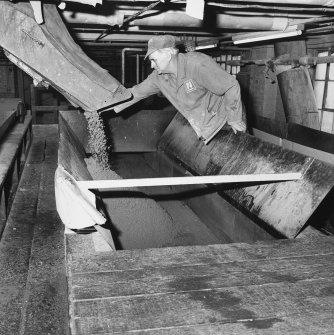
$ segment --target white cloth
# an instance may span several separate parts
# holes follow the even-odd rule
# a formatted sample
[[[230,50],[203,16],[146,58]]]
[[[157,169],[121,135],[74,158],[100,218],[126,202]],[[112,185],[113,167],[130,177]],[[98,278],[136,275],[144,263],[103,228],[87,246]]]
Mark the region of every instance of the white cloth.
[[[106,221],[105,217],[95,208],[95,197],[92,192],[93,198],[90,199],[87,194],[80,189],[72,175],[67,172],[63,167],[59,165],[55,173],[55,194],[57,211],[64,225],[71,229],[81,229],[97,225],[103,225]]]

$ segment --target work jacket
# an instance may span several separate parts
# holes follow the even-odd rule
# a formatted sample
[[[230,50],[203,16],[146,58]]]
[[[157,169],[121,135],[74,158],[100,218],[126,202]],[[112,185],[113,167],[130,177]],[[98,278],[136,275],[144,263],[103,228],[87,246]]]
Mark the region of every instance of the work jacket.
[[[155,70],[141,83],[130,88],[134,100],[114,108],[116,113],[138,101],[151,95],[161,92],[176,108],[188,121],[198,136],[208,143],[223,126],[227,122],[242,120],[242,106],[240,94],[240,87],[236,79],[225,71],[210,57],[205,54],[194,52],[183,54],[178,54],[177,67],[177,78],[169,74],[160,74]]]

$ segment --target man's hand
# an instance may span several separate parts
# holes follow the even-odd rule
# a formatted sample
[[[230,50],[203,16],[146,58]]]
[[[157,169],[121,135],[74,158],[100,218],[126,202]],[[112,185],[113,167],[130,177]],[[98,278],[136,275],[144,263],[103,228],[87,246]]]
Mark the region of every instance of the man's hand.
[[[246,125],[242,120],[240,121],[231,121],[227,123],[231,126],[231,127],[234,133],[235,133],[236,135],[237,131],[244,132],[246,131]]]

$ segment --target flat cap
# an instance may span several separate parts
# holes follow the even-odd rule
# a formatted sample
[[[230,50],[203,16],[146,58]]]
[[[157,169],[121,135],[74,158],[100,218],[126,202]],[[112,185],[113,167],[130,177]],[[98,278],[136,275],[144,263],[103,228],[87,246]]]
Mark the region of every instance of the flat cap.
[[[144,59],[146,59],[149,55],[158,50],[171,47],[175,47],[176,43],[175,37],[171,35],[159,35],[152,37],[148,42],[148,49]]]

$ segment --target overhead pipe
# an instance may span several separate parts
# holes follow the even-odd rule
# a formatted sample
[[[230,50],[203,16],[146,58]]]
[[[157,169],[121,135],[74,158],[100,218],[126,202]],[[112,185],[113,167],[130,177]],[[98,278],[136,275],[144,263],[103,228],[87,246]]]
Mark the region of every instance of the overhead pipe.
[[[297,18],[314,18],[315,14],[300,13],[296,13],[276,12],[278,11],[272,12],[268,12],[250,11],[248,10],[244,12],[242,12],[235,10],[224,10],[224,14],[229,15],[238,16],[242,15],[246,17],[249,16],[266,17],[270,17]],[[318,17],[323,17],[323,15],[319,15]],[[334,13],[334,8],[333,11]]]
[[[102,0],[62,0],[62,2],[72,2],[79,3],[87,5],[91,5],[95,7],[98,4],[102,5]]]
[[[334,4],[333,0],[307,0],[302,2],[302,4],[300,0],[275,0],[275,3],[278,4],[300,5],[313,6],[324,6],[333,7],[334,5]],[[249,0],[248,3],[267,3],[271,5],[272,5],[272,1],[264,0]],[[234,0],[234,2],[239,2],[244,3],[244,0]],[[216,2],[219,2],[219,1],[216,0]],[[225,1],[220,1],[220,2],[224,2]]]
[[[280,17],[254,17],[238,16],[222,14],[216,14],[216,24],[215,28],[222,29],[259,30],[285,30],[289,24],[289,19]],[[189,16],[183,11],[169,11],[161,13],[157,11],[153,11],[144,17],[134,20],[129,23],[130,26],[145,26],[168,27],[203,28],[203,21]],[[65,19],[68,23],[85,24],[97,24],[113,26],[116,22],[121,24],[120,20],[122,16],[119,11],[113,16],[108,16],[80,13],[76,13],[65,11],[63,13]]]
[[[124,21],[124,13],[120,11],[118,11],[113,15],[106,16],[102,15],[93,14],[87,13],[77,12],[65,10],[61,12],[61,13],[67,23],[72,24],[91,24],[108,25],[112,26],[117,25],[122,25]]]
[[[284,30],[289,24],[288,18],[256,17],[237,16],[222,14],[216,14],[216,24],[215,28],[222,29],[233,29],[250,30],[254,29],[261,30]],[[147,26],[165,26],[163,27],[172,26],[184,27],[203,28],[203,21],[189,16],[181,11],[168,11],[147,17],[134,20],[130,25]]]

